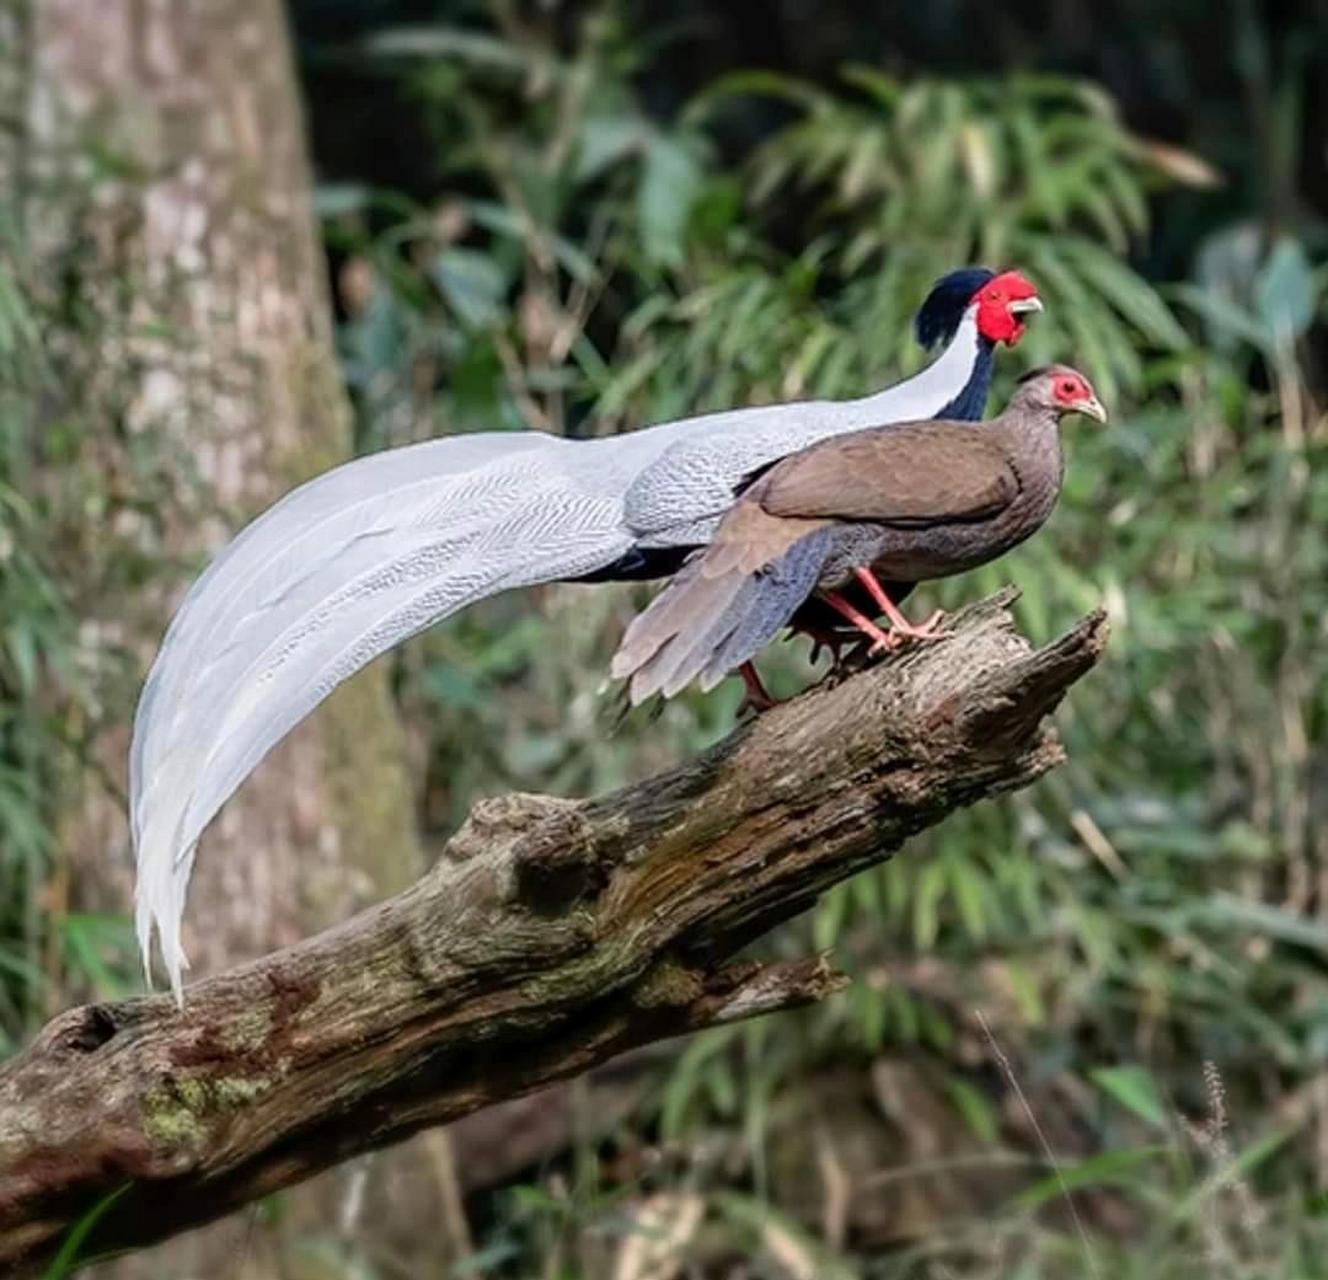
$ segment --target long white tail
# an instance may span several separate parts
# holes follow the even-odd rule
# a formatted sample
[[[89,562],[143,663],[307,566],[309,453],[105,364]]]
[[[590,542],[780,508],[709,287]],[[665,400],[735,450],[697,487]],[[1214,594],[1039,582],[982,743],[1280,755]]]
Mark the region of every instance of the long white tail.
[[[388,649],[464,606],[502,590],[586,573],[617,560],[632,544],[622,525],[619,489],[587,455],[598,447],[525,432],[455,437],[376,455],[346,465],[296,490],[250,526],[224,550],[190,591],[167,634],[138,703],[131,754],[132,825],[137,861],[136,928],[147,966],[154,927],[173,988],[179,996],[184,961],[179,924],[196,844],[205,826],[258,762],[342,680]]]

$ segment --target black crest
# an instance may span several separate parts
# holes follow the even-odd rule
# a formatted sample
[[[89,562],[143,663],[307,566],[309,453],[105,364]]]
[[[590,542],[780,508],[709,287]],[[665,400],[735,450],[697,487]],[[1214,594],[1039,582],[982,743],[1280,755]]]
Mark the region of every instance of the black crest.
[[[974,295],[994,277],[995,273],[983,267],[966,267],[951,272],[938,280],[920,308],[915,319],[915,333],[920,344],[927,350],[949,340],[955,333]]]

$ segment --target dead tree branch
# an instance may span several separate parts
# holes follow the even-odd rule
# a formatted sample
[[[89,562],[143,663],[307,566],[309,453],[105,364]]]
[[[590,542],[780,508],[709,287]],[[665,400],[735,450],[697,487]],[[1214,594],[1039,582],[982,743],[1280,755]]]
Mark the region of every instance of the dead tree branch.
[[[1014,631],[1005,594],[971,608],[955,619],[953,639],[910,651],[834,687],[822,687],[741,727],[710,752],[670,772],[602,798],[577,802],[518,794],[479,803],[435,867],[410,890],[296,946],[189,987],[183,1013],[161,995],[79,1008],[59,1016],[0,1075],[0,1270],[31,1268],[49,1256],[70,1226],[106,1197],[123,1189],[91,1235],[93,1252],[145,1244],[191,1228],[353,1156],[582,1071],[632,1046],[820,999],[843,983],[821,957],[771,966],[732,958],[743,946],[958,807],[1029,783],[1062,760],[1062,747],[1043,719],[1103,650],[1106,621],[1096,614],[1036,652]]]

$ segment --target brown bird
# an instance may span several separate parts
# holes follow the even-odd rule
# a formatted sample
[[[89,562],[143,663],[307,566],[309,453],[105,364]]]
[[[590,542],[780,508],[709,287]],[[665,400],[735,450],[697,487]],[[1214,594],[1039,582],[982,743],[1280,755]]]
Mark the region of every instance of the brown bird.
[[[1036,531],[1050,515],[1060,492],[1064,467],[1057,424],[1065,414],[1083,413],[1105,423],[1106,413],[1085,376],[1066,366],[1050,366],[1025,374],[1003,414],[985,423],[935,420],[871,428],[829,439],[783,458],[751,482],[724,518],[708,548],[694,556],[629,627],[611,664],[613,677],[629,679],[629,700],[635,705],[658,692],[669,698],[695,678],[706,690],[740,667],[751,689],[760,688],[749,660],[794,617],[812,592],[872,641],[872,653],[892,648],[906,639],[942,639],[933,619],[918,627],[907,621],[881,583],[910,584],[966,571],[1002,555]],[[861,584],[893,627],[887,633],[844,596],[841,589]]]

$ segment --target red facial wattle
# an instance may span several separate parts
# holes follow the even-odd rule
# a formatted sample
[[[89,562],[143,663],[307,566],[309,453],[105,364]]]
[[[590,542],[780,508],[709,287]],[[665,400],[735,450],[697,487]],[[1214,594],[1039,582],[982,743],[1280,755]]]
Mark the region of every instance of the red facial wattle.
[[[1041,307],[1036,288],[1019,271],[1007,271],[996,276],[973,295],[977,306],[977,324],[980,335],[992,342],[1015,346],[1024,333],[1026,326],[1022,316]]]
[[[1102,423],[1107,422],[1107,413],[1087,380],[1076,372],[1068,369],[1057,373],[1052,384],[1052,396],[1063,411],[1081,413]]]
[[[1091,398],[1093,394],[1082,379],[1074,376],[1065,376],[1056,379],[1053,394],[1058,402],[1068,407],[1072,407]]]

